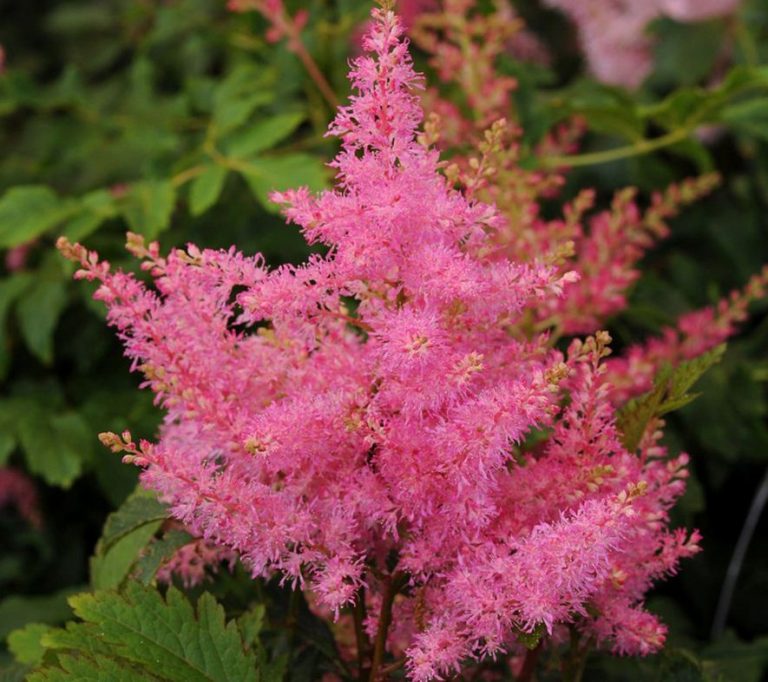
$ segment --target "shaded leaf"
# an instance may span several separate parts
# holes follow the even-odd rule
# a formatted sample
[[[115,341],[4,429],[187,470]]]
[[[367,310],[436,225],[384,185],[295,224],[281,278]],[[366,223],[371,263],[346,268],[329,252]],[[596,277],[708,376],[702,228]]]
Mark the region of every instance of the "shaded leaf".
[[[192,182],[190,193],[190,212],[196,216],[202,214],[212,206],[218,199],[222,190],[228,173],[227,169],[219,165],[210,165]]]
[[[175,189],[170,181],[163,181],[156,180],[139,182],[132,185],[124,199],[124,203],[122,209],[131,230],[152,239],[156,238],[158,234],[169,227],[175,203]]]
[[[75,413],[56,414],[48,412],[39,405],[27,400],[10,401],[9,407],[14,410],[18,433],[30,471],[42,477],[47,483],[65,488],[69,487],[82,471],[83,463],[88,457],[92,449],[92,438],[90,430],[81,416]]]
[[[17,305],[17,314],[22,335],[29,350],[42,362],[47,365],[52,364],[54,356],[53,341],[54,332],[60,316],[68,301],[67,287],[64,279],[45,276],[34,283],[20,298]]]
[[[159,502],[154,494],[138,486],[134,493],[128,497],[121,507],[108,517],[90,564],[91,582],[95,589],[108,589],[117,587],[124,581],[139,558],[141,552],[148,544],[167,517],[167,508]]]
[[[10,363],[10,351],[6,328],[8,313],[9,310],[16,301],[27,289],[33,283],[32,274],[25,272],[16,273],[0,281],[0,379],[4,376]]]
[[[304,154],[292,154],[287,156],[258,158],[249,161],[247,167],[242,172],[252,192],[259,202],[268,210],[272,212],[279,212],[279,207],[270,201],[269,197],[272,191],[280,191],[295,187],[306,186],[311,190],[318,191],[326,188],[328,171],[317,158]]]
[[[271,149],[294,132],[305,118],[304,112],[289,112],[280,114],[264,120],[259,121],[234,135],[225,142],[225,148],[228,155],[239,158],[245,158],[264,151]]]
[[[172,557],[180,548],[195,540],[190,534],[183,531],[174,530],[167,533],[161,538],[149,545],[146,552],[137,561],[134,574],[135,579],[143,584],[148,585],[152,583],[160,567]]]
[[[8,248],[25,243],[41,235],[71,215],[78,208],[74,202],[60,199],[50,188],[42,185],[15,186],[6,191],[0,199],[0,248]]]
[[[87,194],[80,200],[81,210],[63,225],[62,234],[72,241],[79,241],[88,236],[100,227],[103,222],[116,216],[118,212],[113,195],[108,190],[97,190]]]

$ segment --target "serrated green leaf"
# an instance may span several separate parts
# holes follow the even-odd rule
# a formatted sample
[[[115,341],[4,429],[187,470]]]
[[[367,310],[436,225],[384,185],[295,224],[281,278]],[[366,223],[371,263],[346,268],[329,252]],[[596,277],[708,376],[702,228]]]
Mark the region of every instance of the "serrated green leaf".
[[[35,665],[42,661],[45,649],[41,641],[43,635],[47,633],[52,628],[49,624],[34,623],[30,623],[23,628],[15,631],[10,634],[8,638],[8,646],[15,658],[17,662],[29,665]]]
[[[264,624],[266,613],[266,607],[262,604],[257,604],[237,618],[237,625],[243,640],[248,647],[252,646],[257,643]]]
[[[257,122],[243,130],[231,136],[224,144],[227,155],[236,158],[246,158],[267,150],[271,149],[294,132],[305,118],[305,114],[301,112],[291,112],[280,114]]]
[[[222,190],[228,173],[227,169],[219,165],[210,165],[192,183],[190,191],[190,212],[195,216],[200,215],[213,206],[218,199]]]
[[[48,187],[41,185],[11,187],[0,199],[0,248],[10,248],[27,242],[39,236],[64,220],[77,210],[76,203],[68,200],[62,200]]]
[[[143,235],[150,239],[154,239],[163,231],[169,227],[175,203],[175,188],[170,181],[155,180],[139,182],[132,185],[123,200],[122,211],[132,231]]]
[[[279,212],[279,207],[270,201],[269,197],[272,191],[280,191],[295,187],[306,186],[311,190],[318,191],[326,188],[328,171],[317,158],[304,154],[292,154],[278,157],[269,157],[253,159],[248,162],[247,167],[241,171],[254,195],[264,208],[271,212]]]
[[[63,654],[58,657],[58,667],[50,667],[34,671],[26,677],[27,682],[149,682],[162,679],[152,674],[148,669],[138,669],[129,662],[100,655],[88,657]]]
[[[148,585],[152,583],[160,567],[166,562],[181,548],[194,540],[190,534],[183,531],[174,530],[167,533],[160,539],[150,544],[142,557],[137,561],[134,572],[134,578],[143,584]]]
[[[644,395],[629,401],[619,412],[617,416],[617,426],[622,436],[622,442],[628,451],[632,452],[636,450],[649,423],[657,412],[667,389],[667,384],[671,371],[667,368],[663,368],[656,380],[653,389]]]
[[[675,368],[665,367],[661,369],[655,380],[653,390],[628,402],[617,414],[617,426],[622,435],[622,443],[632,453],[637,449],[648,426],[653,420],[667,413],[680,408],[692,402],[697,396],[687,392],[707,370],[720,361],[725,351],[725,345],[721,345],[689,361],[682,362]]]
[[[118,510],[109,515],[105,523],[100,542],[105,550],[126,535],[143,525],[165,520],[168,516],[167,506],[161,503],[153,492],[139,486],[125,501]]]
[[[89,667],[79,669],[78,674],[98,672],[99,667],[109,662],[118,668],[127,668],[131,664],[152,679],[173,682],[226,682],[233,680],[248,682],[258,680],[257,661],[253,653],[247,650],[234,623],[225,623],[224,610],[210,594],[202,594],[195,609],[177,589],[170,588],[164,600],[157,591],[129,582],[124,593],[104,592],[78,595],[70,600],[75,612],[84,622],[68,624],[66,630],[53,630],[43,637],[43,644],[57,652],[59,664],[46,665],[33,679],[41,680],[58,679],[67,680],[82,679],[68,668],[72,660],[91,660]],[[60,670],[67,672],[65,676],[53,677]],[[77,655],[87,651],[87,657]]]
[[[670,399],[675,399],[683,397],[693,386],[708,370],[721,361],[726,349],[726,344],[722,344],[695,358],[681,363],[674,371],[671,378]]]

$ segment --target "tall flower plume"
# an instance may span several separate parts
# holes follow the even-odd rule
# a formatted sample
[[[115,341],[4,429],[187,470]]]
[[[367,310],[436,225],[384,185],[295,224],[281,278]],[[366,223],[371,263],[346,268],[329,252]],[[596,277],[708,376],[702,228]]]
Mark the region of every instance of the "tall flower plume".
[[[109,318],[166,414],[157,442],[134,442],[129,434],[104,434],[103,442],[143,469],[142,483],[159,492],[174,516],[205,541],[235,550],[256,577],[276,574],[313,594],[318,606],[337,612],[367,597],[376,644],[371,663],[376,669],[386,644],[394,654],[406,652],[410,677],[420,682],[450,674],[466,658],[522,650],[517,638],[536,632],[556,638],[558,628],[577,627],[622,652],[647,653],[663,643],[663,628],[641,605],[651,581],[675,569],[678,559],[696,551],[696,538],[667,530],[667,510],[683,490],[685,457],[669,461],[649,436],[640,455],[626,451],[619,440],[603,360],[609,352],[605,333],[572,344],[567,356],[553,348],[549,335],[532,330],[530,310],[552,308],[577,276],[533,257],[520,262],[494,245],[505,221],[495,208],[457,190],[439,171],[439,153],[418,141],[423,115],[415,92],[422,79],[414,72],[400,22],[392,12],[377,9],[363,46],[367,53],[354,62],[350,78],[355,92],[329,128],[341,141],[335,189],[313,197],[305,188],[274,195],[309,241],[328,248],[302,265],[268,269],[262,257],[188,247],[161,258],[158,247],[129,235],[129,247],[153,278],[154,288],[111,266],[81,246],[60,241],[63,253],[80,264],[78,277],[101,282],[95,297],[107,303]],[[386,640],[389,611],[393,611],[399,638]],[[552,434],[541,445],[532,433]]]

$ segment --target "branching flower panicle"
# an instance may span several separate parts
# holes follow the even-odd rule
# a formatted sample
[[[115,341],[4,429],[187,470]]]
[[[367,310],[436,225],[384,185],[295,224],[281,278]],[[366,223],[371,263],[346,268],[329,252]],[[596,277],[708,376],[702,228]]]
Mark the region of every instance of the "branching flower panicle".
[[[552,248],[518,253],[508,217],[483,199],[483,183],[466,192],[440,172],[439,152],[422,141],[421,77],[414,72],[400,21],[391,11],[376,11],[350,76],[354,91],[349,105],[340,109],[329,132],[341,139],[335,188],[313,197],[306,188],[273,195],[309,242],[328,248],[302,265],[268,269],[262,257],[189,246],[161,258],[157,246],[130,235],[129,250],[143,260],[154,286],[116,270],[83,247],[61,240],[60,250],[81,266],[76,276],[100,283],[96,295],[166,416],[156,442],[134,442],[130,435],[103,434],[104,443],[142,469],[142,484],[159,492],[175,517],[205,542],[235,550],[255,576],[275,575],[313,593],[315,604],[338,615],[365,597],[373,641],[372,676],[379,672],[385,649],[406,657],[410,677],[418,682],[447,676],[467,658],[522,651],[521,636],[557,641],[563,628],[572,627],[623,653],[649,653],[663,643],[663,627],[641,605],[647,588],[697,549],[697,536],[668,529],[668,510],[683,491],[686,457],[668,458],[650,433],[637,454],[622,446],[605,360],[611,339],[604,332],[572,344],[567,355],[553,348],[550,329],[536,315],[574,316],[562,307],[589,258],[572,262]],[[601,221],[640,222],[627,195]],[[572,254],[597,236],[581,237],[572,219]],[[585,198],[572,211],[579,216],[590,204]],[[491,134],[487,157],[497,148]]]

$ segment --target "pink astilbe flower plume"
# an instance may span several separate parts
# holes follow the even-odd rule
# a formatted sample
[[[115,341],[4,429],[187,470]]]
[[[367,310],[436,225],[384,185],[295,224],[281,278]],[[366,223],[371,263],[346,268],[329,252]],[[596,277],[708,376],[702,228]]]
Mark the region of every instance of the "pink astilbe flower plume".
[[[156,443],[133,441],[130,434],[103,434],[104,443],[143,469],[142,484],[159,492],[174,516],[205,543],[235,551],[254,576],[281,575],[286,582],[311,591],[316,608],[337,614],[367,595],[368,625],[376,641],[371,666],[380,666],[387,642],[392,653],[407,654],[410,678],[420,682],[457,671],[463,659],[520,650],[517,638],[527,633],[554,634],[558,627],[593,628],[596,637],[621,651],[647,653],[663,643],[661,630],[642,609],[643,596],[653,580],[675,569],[678,559],[695,551],[695,538],[668,532],[666,511],[683,490],[684,459],[668,461],[655,443],[640,457],[621,447],[603,361],[609,340],[605,333],[573,344],[567,356],[554,349],[549,332],[537,332],[535,310],[552,311],[578,276],[550,258],[520,257],[498,243],[508,224],[495,207],[459,190],[439,172],[439,155],[418,132],[423,118],[416,92],[423,82],[413,69],[400,22],[391,11],[375,10],[362,55],[353,63],[351,104],[340,109],[329,131],[341,139],[335,188],[313,197],[305,188],[274,195],[309,242],[328,247],[302,265],[268,269],[261,257],[189,247],[161,257],[157,248],[130,234],[129,247],[152,277],[154,288],[108,265],[83,247],[61,240],[62,253],[81,265],[77,277],[100,282],[95,298],[107,303],[109,319],[166,415]],[[531,433],[552,434],[539,446],[528,444]],[[633,613],[631,633],[622,629],[621,618]],[[386,639],[390,611],[396,620],[392,638]]]

